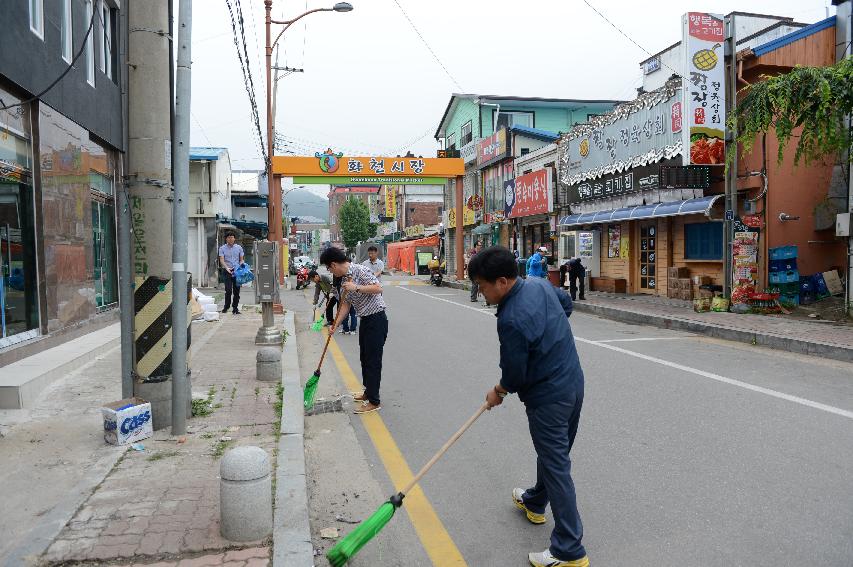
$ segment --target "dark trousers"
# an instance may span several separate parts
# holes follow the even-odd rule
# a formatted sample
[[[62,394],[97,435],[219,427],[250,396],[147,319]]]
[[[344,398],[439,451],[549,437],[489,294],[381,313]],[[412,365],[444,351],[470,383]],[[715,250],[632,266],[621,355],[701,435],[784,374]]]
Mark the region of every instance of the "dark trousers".
[[[471,293],[470,295],[471,301],[476,301],[478,298],[479,291],[479,287],[478,283],[474,280],[472,278],[471,283]]]
[[[581,300],[585,299],[585,279],[583,275],[573,274],[570,271],[570,293],[573,300],[577,300],[576,296],[579,288],[579,296]]]
[[[575,490],[571,475],[571,462],[569,454],[577,432],[583,399],[582,387],[573,399],[526,409],[529,427],[537,457],[537,480],[535,486],[527,490],[522,498],[527,508],[536,513],[544,513],[546,505],[550,502],[555,525],[551,535],[550,553],[559,560],[570,561],[584,557],[586,553],[581,543],[583,528],[577,508]]]
[[[362,380],[365,387],[365,396],[369,402],[376,405],[380,405],[380,387],[382,367],[383,351],[388,332],[388,320],[384,310],[374,314],[362,317],[359,335],[360,360],[362,371]]]
[[[334,321],[334,308],[337,303],[337,298],[333,296],[329,296],[327,300],[325,311],[325,317],[328,324],[331,325]]]
[[[223,310],[226,311],[233,305],[233,311],[237,312],[240,299],[240,285],[236,283],[236,277],[230,274],[226,271],[223,271],[223,275],[225,286],[225,301]]]
[[[355,307],[351,305],[349,311],[347,315],[344,319],[342,323],[344,332],[353,332],[357,330],[357,321],[358,323],[357,313]]]

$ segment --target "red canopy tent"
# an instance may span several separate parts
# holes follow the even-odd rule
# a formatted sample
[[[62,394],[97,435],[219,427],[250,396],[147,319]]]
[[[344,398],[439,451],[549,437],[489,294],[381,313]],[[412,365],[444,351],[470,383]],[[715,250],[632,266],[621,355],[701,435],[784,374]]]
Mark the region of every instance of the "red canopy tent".
[[[415,240],[397,242],[388,244],[386,258],[386,268],[396,270],[400,270],[413,275],[416,273],[416,248],[421,247],[437,247],[439,244],[439,236],[436,234],[431,236]]]

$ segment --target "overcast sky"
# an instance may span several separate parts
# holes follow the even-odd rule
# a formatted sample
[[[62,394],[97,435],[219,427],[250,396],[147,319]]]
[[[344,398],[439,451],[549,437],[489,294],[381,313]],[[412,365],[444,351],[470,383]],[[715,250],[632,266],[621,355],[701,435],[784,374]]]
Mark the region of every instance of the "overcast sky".
[[[327,147],[353,155],[395,155],[411,150],[416,154],[433,155],[437,146],[433,136],[452,92],[565,98],[632,99],[641,80],[639,62],[649,55],[615,30],[581,0],[352,0],[355,9],[348,13],[323,12],[310,15],[293,25],[282,38],[279,65],[305,69],[280,80],[276,130],[288,138],[292,150],[308,156]],[[253,169],[263,167],[225,0],[193,0],[192,144],[228,147],[234,169]],[[835,13],[828,0],[645,0],[589,0],[599,11],[647,51],[654,53],[680,40],[680,15],[687,11],[706,11],[724,14],[734,10],[793,17],[798,22],[813,23]],[[264,5],[262,0],[242,0],[248,52],[263,132],[265,136]],[[273,19],[289,19],[311,8],[332,6],[333,0],[274,0]],[[405,12],[428,44],[428,49],[405,16]]]

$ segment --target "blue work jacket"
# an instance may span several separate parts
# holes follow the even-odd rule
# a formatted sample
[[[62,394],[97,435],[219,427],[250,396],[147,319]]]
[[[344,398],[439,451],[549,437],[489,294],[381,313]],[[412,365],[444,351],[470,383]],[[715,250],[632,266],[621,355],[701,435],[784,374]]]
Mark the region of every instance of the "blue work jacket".
[[[546,280],[535,278],[519,279],[499,304],[497,314],[497,328],[500,344],[501,386],[509,392],[518,394],[521,401],[529,408],[562,400],[571,396],[578,388],[582,389],[584,379],[568,318],[572,312],[572,299],[561,289],[555,287]]]

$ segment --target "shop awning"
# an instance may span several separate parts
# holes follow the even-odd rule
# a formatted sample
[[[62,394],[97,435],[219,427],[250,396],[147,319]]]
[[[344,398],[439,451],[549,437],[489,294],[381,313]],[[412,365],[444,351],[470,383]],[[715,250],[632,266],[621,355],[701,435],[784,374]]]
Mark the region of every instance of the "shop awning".
[[[723,199],[724,195],[712,195],[706,197],[663,203],[659,203],[588,213],[569,215],[560,219],[558,225],[563,226],[572,226],[607,223],[631,220],[636,220],[693,214],[703,214],[710,218],[712,208],[717,201]]]
[[[472,230],[472,234],[477,235],[481,235],[490,234],[491,232],[491,226],[489,225],[479,225]]]

